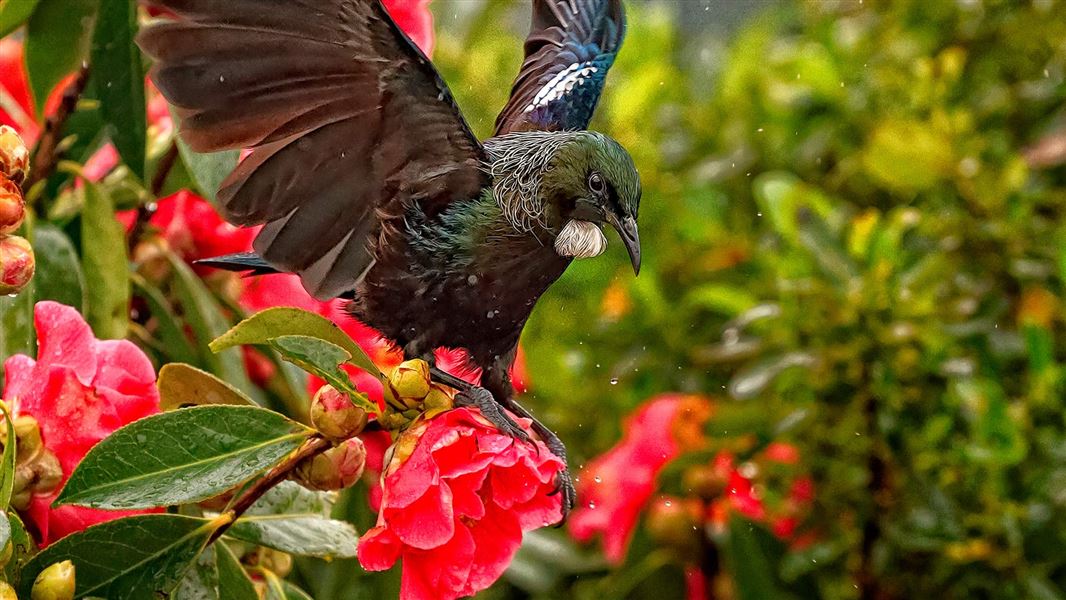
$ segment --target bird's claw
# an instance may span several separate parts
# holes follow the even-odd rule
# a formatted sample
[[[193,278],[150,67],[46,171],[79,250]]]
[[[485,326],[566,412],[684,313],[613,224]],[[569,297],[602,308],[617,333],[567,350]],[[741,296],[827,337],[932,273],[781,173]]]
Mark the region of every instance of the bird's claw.
[[[503,434],[523,442],[532,444],[533,440],[528,432],[519,426],[495,399],[489,391],[480,387],[472,387],[458,393],[455,398],[455,405],[474,407]],[[563,468],[557,472],[554,489],[549,495],[561,494],[561,519],[557,525],[563,524],[576,502],[576,492],[572,476],[567,465],[566,449],[559,437],[533,418],[533,427],[550,451],[563,462]],[[511,407],[524,416],[531,416],[520,407]],[[540,447],[534,443],[534,447],[539,452]]]
[[[454,401],[457,406],[470,406],[474,407],[503,434],[527,443],[532,441],[530,435],[515,422],[499,405],[488,390],[479,387],[475,387],[458,393]]]
[[[556,526],[560,526],[564,524],[569,514],[575,505],[576,499],[576,492],[570,472],[567,466],[557,472],[555,483],[555,488],[548,495],[562,494],[561,499],[561,518]]]

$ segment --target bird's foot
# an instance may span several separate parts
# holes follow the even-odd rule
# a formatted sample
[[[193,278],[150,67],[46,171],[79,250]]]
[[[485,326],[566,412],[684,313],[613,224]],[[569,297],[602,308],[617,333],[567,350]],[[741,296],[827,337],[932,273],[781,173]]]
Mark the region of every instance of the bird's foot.
[[[555,433],[541,425],[536,433],[544,440],[550,451],[564,463],[563,468],[556,473],[555,488],[549,495],[561,494],[561,508],[562,516],[557,526],[562,526],[576,502],[576,491],[568,464],[567,454],[565,446]]]
[[[455,396],[455,406],[467,406],[474,407],[503,434],[524,442],[532,442],[529,434],[517,424],[496,401],[487,389],[479,387],[470,387]]]

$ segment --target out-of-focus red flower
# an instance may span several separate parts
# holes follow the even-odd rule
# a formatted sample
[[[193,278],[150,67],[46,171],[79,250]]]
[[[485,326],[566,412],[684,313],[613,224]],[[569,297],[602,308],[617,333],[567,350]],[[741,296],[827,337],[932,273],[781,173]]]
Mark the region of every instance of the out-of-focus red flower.
[[[672,394],[658,397],[646,403],[627,419],[622,440],[609,451],[592,461],[580,474],[578,489],[578,505],[569,518],[570,533],[580,541],[587,541],[597,534],[601,534],[606,558],[615,563],[622,561],[640,513],[655,489],[655,480],[660,470],[670,461],[697,442],[690,431],[701,427],[710,414],[710,402],[704,397]]]
[[[45,447],[56,455],[62,469],[64,483],[91,447],[117,429],[135,420],[159,412],[159,400],[153,367],[142,351],[127,340],[97,340],[88,325],[74,308],[49,301],[42,301],[35,306],[35,325],[39,343],[37,361],[25,355],[14,355],[5,362],[5,384],[3,397],[18,415],[30,415],[38,421]],[[51,503],[59,493],[59,488],[51,493],[33,497],[27,512],[38,531],[42,545],[94,524],[143,511],[108,511],[68,506],[52,508]]]
[[[735,466],[735,456],[729,452],[719,452],[714,458],[711,466],[716,476],[723,478],[727,481],[721,497],[711,501],[708,507],[706,521],[717,528],[724,530],[727,526],[730,515],[735,513],[749,519],[767,524],[775,535],[783,539],[793,539],[801,522],[801,518],[814,498],[814,483],[809,477],[797,477],[792,480],[785,498],[776,502],[767,503],[756,494],[755,481],[743,474],[744,468]],[[773,442],[753,459],[753,463],[773,463],[795,465],[799,463],[799,450],[793,445],[782,442]]]
[[[188,190],[182,190],[158,201],[154,212],[148,222],[149,227],[165,239],[169,248],[189,263],[200,259],[249,250],[259,228],[244,228],[231,225],[222,219],[207,200]],[[131,226],[135,217],[135,210],[119,212],[118,217],[127,228]],[[198,273],[206,273],[209,269],[194,266]]]
[[[384,5],[394,21],[427,56],[432,56],[435,39],[432,14],[428,7],[430,0],[385,0]]]
[[[708,592],[708,580],[699,568],[693,566],[689,566],[685,568],[686,596],[687,600],[705,600],[709,597]]]
[[[400,596],[403,600],[450,599],[471,595],[488,587],[499,578],[520,546],[523,532],[557,522],[561,515],[560,496],[551,494],[556,473],[563,465],[539,440],[534,447],[501,434],[474,409],[460,407],[413,426],[398,437],[383,477],[383,499],[376,526],[365,533],[358,547],[359,560],[365,569],[375,571],[390,568],[399,558],[404,562]],[[519,419],[520,425],[529,430],[529,420]]]
[[[799,463],[800,456],[798,448],[794,445],[782,442],[771,442],[763,452],[762,456],[768,461],[789,465],[795,465]]]
[[[11,38],[0,39],[0,123],[14,127],[20,134],[28,145],[32,145],[39,134],[40,128],[35,118],[30,91],[23,61],[23,46],[21,42]]]

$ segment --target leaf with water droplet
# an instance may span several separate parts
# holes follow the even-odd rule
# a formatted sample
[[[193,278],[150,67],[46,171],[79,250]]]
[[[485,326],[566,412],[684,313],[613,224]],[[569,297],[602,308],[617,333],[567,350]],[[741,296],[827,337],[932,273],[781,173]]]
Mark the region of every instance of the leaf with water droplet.
[[[75,470],[55,504],[95,505],[103,508],[126,509],[173,505],[204,500],[236,486],[276,464],[299,446],[313,431],[279,414],[258,407],[217,405],[195,407],[167,412],[142,419],[120,429],[92,448]]]
[[[347,362],[383,380],[384,376],[370,358],[355,341],[330,320],[319,315],[296,308],[279,307],[261,311],[242,321],[210,343],[211,350],[217,352],[236,345],[255,344],[266,344],[277,338],[285,336],[306,336],[313,337],[338,346],[348,353]]]
[[[19,585],[19,597],[29,598],[33,582],[44,568],[59,561],[72,560],[77,573],[75,597],[94,597],[133,600],[156,600],[160,597],[167,597],[202,550],[220,522],[172,514],[155,514],[129,517],[103,523],[65,537],[49,545],[25,565]]]

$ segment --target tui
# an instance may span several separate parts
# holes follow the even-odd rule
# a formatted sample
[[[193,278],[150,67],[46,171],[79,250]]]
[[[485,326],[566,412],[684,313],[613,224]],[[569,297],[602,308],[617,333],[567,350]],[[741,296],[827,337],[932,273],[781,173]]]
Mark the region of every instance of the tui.
[[[536,301],[574,259],[596,256],[607,247],[602,225],[609,224],[620,234],[636,273],[640,269],[640,249],[636,219],[641,192],[639,177],[629,154],[613,139],[586,129],[625,30],[622,0],[533,0],[533,24],[525,45],[525,60],[491,138],[478,142],[431,62],[392,21],[378,0],[141,0],[166,16],[140,31],[137,43],[155,60],[150,77],[180,116],[182,140],[199,153],[250,147],[251,152],[222,183],[217,195],[223,216],[234,225],[264,225],[250,252],[206,261],[220,268],[255,273],[294,272],[315,298],[349,297],[348,312],[402,348],[406,357],[433,361],[434,348],[465,348],[471,366],[482,368],[481,386],[474,386],[433,367],[435,380],[461,390],[457,401],[475,405],[502,430],[525,441],[529,438],[502,409],[533,419],[516,401],[508,374],[522,329]],[[534,419],[534,430],[564,462],[566,450],[556,435]],[[558,476],[566,514],[574,503],[574,489],[566,469]]]

